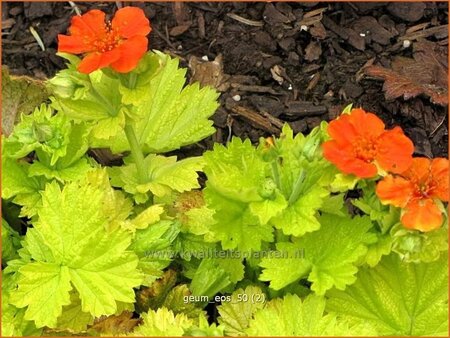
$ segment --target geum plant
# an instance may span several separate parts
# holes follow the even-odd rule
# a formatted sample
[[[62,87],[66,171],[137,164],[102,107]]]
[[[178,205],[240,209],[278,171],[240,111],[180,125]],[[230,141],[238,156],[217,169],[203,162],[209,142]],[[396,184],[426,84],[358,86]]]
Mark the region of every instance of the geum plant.
[[[178,61],[158,51],[147,52],[150,25],[140,8],[124,7],[107,23],[103,12],[95,10],[73,18],[68,35],[59,35],[59,55],[68,61],[67,67],[46,83],[52,92],[51,103],[41,105],[30,116],[23,116],[11,135],[2,139],[2,334],[6,336],[37,335],[126,335],[149,336],[214,335],[251,336],[448,335],[447,215],[449,164],[447,159],[413,158],[414,146],[399,127],[387,131],[383,122],[374,114],[349,107],[336,120],[322,124],[307,135],[295,135],[287,124],[279,137],[261,139],[258,146],[234,137],[227,146],[217,144],[202,156],[183,159],[161,155],[203,139],[215,131],[209,118],[218,106],[216,91],[196,84],[185,86],[185,70],[178,68]],[[105,147],[122,159],[109,166],[100,164],[89,150]],[[201,170],[207,179],[203,190],[197,180]],[[212,316],[207,304],[217,307],[218,317]]]

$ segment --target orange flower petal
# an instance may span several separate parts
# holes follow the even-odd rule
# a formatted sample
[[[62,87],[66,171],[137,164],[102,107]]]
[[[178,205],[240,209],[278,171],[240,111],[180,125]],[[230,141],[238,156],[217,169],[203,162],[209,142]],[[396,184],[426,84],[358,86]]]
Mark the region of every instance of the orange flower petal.
[[[348,146],[346,147],[339,144],[333,140],[324,142],[322,146],[323,152],[324,157],[338,167],[339,170],[347,174],[353,174],[359,177],[363,178],[367,178],[374,177],[377,173],[377,168],[374,164],[363,161],[352,156],[352,148]]]
[[[358,133],[365,136],[369,138],[373,137],[377,137],[383,133],[385,129],[385,125],[379,117],[372,113],[368,113],[361,109],[353,109],[350,114],[350,122]]]
[[[86,13],[80,16],[74,16],[71,21],[71,25],[69,31],[72,36],[76,36],[92,39],[102,37],[106,34],[105,15],[104,11],[96,10],[91,10]]]
[[[401,219],[402,224],[407,228],[419,230],[425,232],[437,229],[442,225],[443,220],[442,213],[434,202],[430,199],[424,199],[420,200],[416,200],[412,201],[407,205],[404,213]]]
[[[58,52],[65,52],[74,54],[78,54],[91,51],[90,48],[83,43],[83,40],[78,37],[74,36],[70,36],[59,34],[58,37]]]
[[[392,175],[388,175],[378,182],[376,189],[376,193],[379,198],[383,204],[389,204],[398,207],[405,207],[412,195],[414,188],[411,182],[401,177],[393,177]]]
[[[88,74],[98,69],[109,66],[112,63],[116,61],[120,58],[121,54],[118,49],[116,49],[103,53],[96,53],[98,52],[88,54],[80,63],[77,69],[82,73]]]
[[[433,187],[431,193],[432,197],[436,197],[444,201],[449,202],[449,160],[445,158],[436,158],[432,160],[431,165],[432,183]]]
[[[412,155],[414,151],[414,146],[411,140],[405,135],[400,127],[395,127],[394,129],[386,131],[379,137],[378,150],[376,159],[379,164],[384,170],[395,173],[402,173],[411,166],[413,160]]]
[[[119,35],[126,38],[130,38],[137,35],[141,36],[145,36],[149,34],[151,30],[150,26],[149,21],[146,17],[142,9],[135,7],[123,7],[117,11],[112,21],[112,29],[118,29]]]
[[[350,122],[350,116],[347,114],[343,114],[337,119],[330,122],[327,128],[327,131],[331,138],[340,144],[344,145],[351,144],[358,136],[358,132],[353,126]]]
[[[421,157],[413,158],[411,166],[407,170],[402,173],[402,176],[406,177],[413,181],[418,182],[425,182],[430,179],[431,171],[431,160],[427,158]]]
[[[130,71],[136,67],[140,60],[142,56],[146,53],[148,44],[148,39],[143,36],[134,36],[121,44],[118,48],[121,54],[120,58],[111,64],[111,67],[115,70],[120,73],[125,73]]]

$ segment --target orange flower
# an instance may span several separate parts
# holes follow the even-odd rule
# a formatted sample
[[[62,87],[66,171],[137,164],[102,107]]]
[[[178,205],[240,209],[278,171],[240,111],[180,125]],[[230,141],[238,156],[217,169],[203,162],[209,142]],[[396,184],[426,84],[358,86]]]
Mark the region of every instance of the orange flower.
[[[376,193],[383,204],[390,204],[394,206],[404,208],[401,221],[406,228],[415,229],[422,231],[430,231],[438,228],[442,225],[443,219],[441,211],[435,201],[436,199],[449,202],[449,161],[444,158],[438,158],[431,160],[424,158],[414,158],[410,168],[399,176],[388,175],[377,184]]]
[[[71,25],[69,29],[70,35],[58,35],[58,52],[65,52],[75,54],[86,53],[85,57],[79,64],[78,69],[80,72],[88,74],[98,69],[110,66],[118,72],[123,73],[129,72],[136,67],[140,59],[147,52],[148,40],[146,37],[150,32],[151,28],[148,20],[141,9],[134,7],[125,7],[118,10],[111,22],[105,22],[105,13],[99,10],[92,10],[81,16],[76,16],[72,18]]]
[[[330,122],[327,129],[332,140],[324,142],[323,147],[324,157],[329,161],[336,165],[341,171],[347,174],[353,174],[362,178],[367,178],[374,177],[378,172],[378,166],[383,169],[390,172],[399,173],[407,169],[410,165],[412,161],[412,154],[414,150],[414,146],[411,140],[405,136],[401,128],[397,127],[391,130],[385,130],[385,125],[375,114],[367,113],[361,109],[354,109],[348,114],[343,114],[337,119]]]

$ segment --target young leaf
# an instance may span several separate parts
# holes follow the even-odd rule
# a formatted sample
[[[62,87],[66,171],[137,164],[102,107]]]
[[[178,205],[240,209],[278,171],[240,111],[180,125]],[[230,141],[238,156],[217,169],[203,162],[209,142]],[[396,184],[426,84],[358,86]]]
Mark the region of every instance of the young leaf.
[[[319,295],[323,295],[326,291],[334,286],[340,289],[345,289],[346,285],[352,284],[356,279],[354,275],[358,269],[355,264],[361,256],[365,255],[367,251],[367,245],[375,241],[375,236],[368,231],[373,225],[367,217],[356,217],[352,219],[326,214],[320,218],[321,226],[320,230],[307,234],[296,240],[294,244],[289,243],[283,244],[279,242],[278,246],[281,250],[285,250],[291,255],[288,259],[275,257],[263,258],[260,264],[264,269],[259,280],[270,281],[272,288],[279,289],[303,277],[307,277],[312,284],[311,289]],[[299,269],[292,269],[294,260]],[[295,253],[299,251],[304,252],[304,257]]]
[[[316,217],[319,209],[322,205],[324,200],[329,194],[328,190],[324,188],[329,182],[324,179],[328,165],[324,160],[320,158],[320,143],[324,136],[319,128],[314,129],[308,136],[297,134],[294,138],[292,129],[287,124],[283,129],[282,135],[276,140],[270,155],[274,157],[271,161],[272,174],[275,182],[289,204],[282,213],[270,221],[275,227],[282,230],[286,234],[301,236],[306,233],[319,229],[320,225]]]
[[[273,230],[271,226],[267,224],[261,224],[258,219],[251,211],[248,204],[236,201],[224,197],[208,187],[204,191],[205,197],[210,207],[215,209],[214,220],[217,221],[209,226],[213,239],[221,241],[222,249],[237,249],[244,252],[249,252],[252,250],[260,250],[263,241],[269,242],[273,240]]]
[[[269,168],[268,164],[264,162],[250,142],[234,138],[228,146],[215,145],[214,150],[204,154],[206,165],[204,170],[208,178],[207,187],[203,192],[209,208],[215,211],[214,217],[215,223],[208,225],[213,238],[221,241],[223,249],[233,249],[237,248],[242,251],[259,250],[263,241],[271,241],[273,238],[271,226],[267,224],[270,219],[277,214],[287,205],[282,195],[277,191],[276,186],[268,181],[267,172]]]
[[[125,116],[128,112],[127,108],[122,105],[119,89],[119,80],[109,77],[103,72],[99,70],[87,75],[81,74],[74,69],[70,68],[59,73],[54,79],[50,80],[50,86],[53,90],[54,96],[52,105],[56,109],[76,122],[84,121],[92,126],[91,139],[91,146],[97,146],[97,140],[107,140],[112,137],[123,131],[123,127],[125,123]],[[59,85],[59,81],[68,82],[67,90]],[[76,93],[76,97],[69,95],[70,92]]]
[[[192,189],[199,188],[197,171],[201,171],[203,165],[203,161],[201,157],[193,157],[177,161],[176,156],[167,157],[151,154],[145,158],[145,163],[148,170],[148,179],[144,182],[139,182],[136,165],[133,162],[122,167],[115,167],[108,169],[114,186],[121,187],[128,193],[135,195],[135,199],[139,197],[139,202],[145,202],[148,197],[145,195],[149,192],[159,197],[162,197],[168,194],[173,190],[179,192],[188,191]]]
[[[46,104],[42,104],[40,107],[36,108],[32,114],[28,115],[23,115],[20,122],[15,126],[14,131],[4,142],[9,143],[9,156],[16,158],[21,158],[36,150],[40,150],[45,153],[49,164],[53,166],[60,157],[64,157],[67,152],[67,146],[69,143],[69,137],[71,130],[71,125],[67,118],[61,114],[53,114],[53,110]]]
[[[260,157],[256,150],[251,144],[250,140],[243,141],[238,138],[234,138],[226,147],[215,143],[213,151],[209,151],[204,153],[203,157],[206,163],[204,171],[208,178],[207,186],[217,192],[221,195],[231,200],[247,203],[257,201],[261,201],[265,198],[261,196],[263,187],[266,182],[266,172],[269,167]]]
[[[46,250],[29,250],[33,261],[22,266],[19,270],[18,290],[12,295],[11,303],[20,308],[28,306],[24,318],[35,321],[37,326],[55,327],[63,306],[70,303],[70,290],[74,287],[80,295],[83,312],[88,312],[95,316],[114,314],[117,309],[117,302],[133,303],[134,299],[133,287],[140,285],[142,276],[137,269],[138,257],[127,249],[131,241],[131,233],[120,229],[108,233],[104,227],[108,219],[101,211],[103,192],[90,185],[75,183],[67,184],[62,191],[56,183],[48,184],[42,195],[43,205],[38,210],[38,219],[34,224],[32,235],[27,234],[25,238],[26,247],[33,248],[46,247]],[[49,295],[48,289],[56,290]]]
[[[403,263],[396,253],[385,256],[375,268],[362,268],[358,274],[356,283],[349,287],[344,291],[333,289],[328,292],[327,309],[335,312],[339,315],[358,320],[363,320],[376,327],[379,335],[386,336],[436,336],[440,335],[447,336],[448,332],[448,274],[447,255],[443,255],[439,260],[432,263]]]

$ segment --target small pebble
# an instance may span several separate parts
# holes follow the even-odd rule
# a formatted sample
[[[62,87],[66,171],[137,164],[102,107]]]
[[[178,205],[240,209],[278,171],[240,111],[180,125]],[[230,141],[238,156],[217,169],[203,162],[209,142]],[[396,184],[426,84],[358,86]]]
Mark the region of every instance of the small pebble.
[[[234,95],[232,98],[233,100],[237,102],[241,100],[241,96],[239,95]]]
[[[301,31],[308,31],[308,26],[304,25],[301,25],[300,30]]]
[[[361,33],[359,34],[361,37],[365,37],[367,35],[365,33]]]
[[[209,59],[207,55],[203,55],[205,56],[202,56],[202,60],[205,61],[209,61]]]
[[[290,83],[287,89],[289,90],[292,90],[293,88],[291,84]]]
[[[403,43],[403,48],[409,48],[411,45],[411,41],[409,40],[404,40]]]

